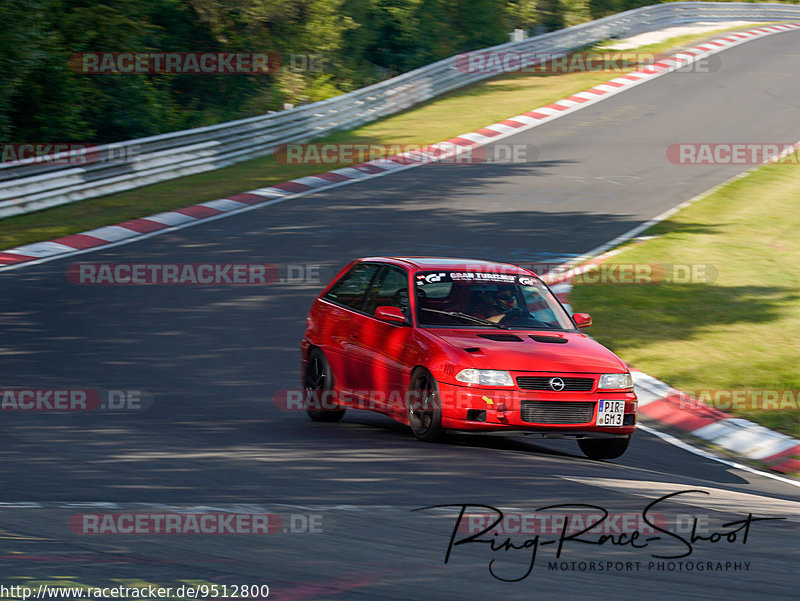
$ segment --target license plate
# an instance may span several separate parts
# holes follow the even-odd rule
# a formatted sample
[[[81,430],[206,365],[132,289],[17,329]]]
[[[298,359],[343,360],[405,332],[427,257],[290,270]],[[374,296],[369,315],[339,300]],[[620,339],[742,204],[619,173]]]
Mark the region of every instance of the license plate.
[[[617,400],[600,400],[598,409],[597,426],[622,426],[624,417],[625,401]]]

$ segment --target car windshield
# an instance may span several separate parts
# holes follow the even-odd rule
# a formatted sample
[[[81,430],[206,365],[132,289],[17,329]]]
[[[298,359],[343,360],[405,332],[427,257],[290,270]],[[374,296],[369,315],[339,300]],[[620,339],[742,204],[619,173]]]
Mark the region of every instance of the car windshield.
[[[572,321],[549,289],[536,276],[490,272],[427,271],[415,274],[415,291],[417,322],[422,327],[472,327],[485,328],[496,327],[514,329],[575,329]]]

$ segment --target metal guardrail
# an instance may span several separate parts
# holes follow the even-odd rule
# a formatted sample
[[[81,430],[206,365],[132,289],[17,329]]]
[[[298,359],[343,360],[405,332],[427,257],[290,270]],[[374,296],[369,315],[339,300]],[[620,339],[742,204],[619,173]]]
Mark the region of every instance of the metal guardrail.
[[[314,139],[334,130],[350,129],[381,117],[393,114],[450,91],[493,76],[485,72],[467,72],[458,68],[455,57],[449,57],[421,68],[358,90],[326,100],[267,115],[96,147],[86,155],[73,151],[11,163],[0,163],[0,218],[7,217],[131,189],[183,176],[217,169],[260,156],[270,155],[278,145]],[[480,52],[513,51],[558,55],[613,37],[628,36],[673,25],[703,21],[745,20],[750,21],[780,21],[800,19],[800,6],[786,4],[679,2],[643,7],[550,33],[485,49]]]

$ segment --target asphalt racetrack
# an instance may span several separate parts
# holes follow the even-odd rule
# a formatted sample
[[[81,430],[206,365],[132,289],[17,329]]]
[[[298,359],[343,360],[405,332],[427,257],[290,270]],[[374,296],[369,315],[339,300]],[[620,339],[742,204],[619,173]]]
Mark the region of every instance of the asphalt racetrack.
[[[686,452],[640,430],[626,455],[612,463],[585,460],[574,442],[454,434],[444,446],[417,442],[406,428],[378,414],[350,411],[340,424],[311,423],[301,411],[281,411],[271,401],[276,391],[299,387],[299,344],[309,304],[327,279],[352,258],[371,255],[447,255],[514,261],[556,261],[583,253],[740,172],[743,166],[679,166],[666,161],[666,147],[681,142],[792,142],[800,139],[800,32],[786,32],[749,42],[718,54],[712,73],[678,72],[663,76],[567,116],[501,141],[535,149],[536,161],[524,164],[430,165],[342,187],[123,246],[0,274],[0,379],[5,387],[143,389],[153,395],[150,409],[117,413],[3,413],[0,452],[0,580],[6,584],[74,582],[98,587],[133,581],[174,586],[190,581],[234,585],[268,584],[271,599],[696,599],[797,599],[800,489],[790,484],[739,470]],[[481,542],[455,546],[444,564],[459,507],[411,511],[433,505],[483,504],[516,514],[564,503],[590,504],[636,518],[653,499],[684,490],[702,490],[665,500],[655,510],[667,520],[698,521],[706,537],[736,529],[727,524],[753,516],[785,519],[752,523],[731,540],[696,540],[687,556],[688,545],[669,535],[643,545],[565,541],[555,568],[556,534],[543,534],[530,575],[513,583],[531,567],[531,547],[495,551]],[[68,282],[64,270],[75,261],[257,263],[319,267],[321,279],[264,286],[78,286]],[[272,535],[88,535],[69,529],[70,517],[82,513],[148,511],[275,513],[281,527]],[[514,534],[518,546],[533,535]]]

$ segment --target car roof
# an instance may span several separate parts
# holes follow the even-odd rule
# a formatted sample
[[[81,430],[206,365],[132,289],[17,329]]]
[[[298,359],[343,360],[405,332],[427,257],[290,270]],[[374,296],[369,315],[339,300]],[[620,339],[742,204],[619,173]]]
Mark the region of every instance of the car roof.
[[[533,272],[512,264],[475,259],[444,257],[369,257],[360,259],[359,262],[384,262],[404,266],[413,270],[455,270],[459,271],[484,270],[490,269],[510,273],[529,274]]]

